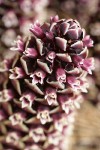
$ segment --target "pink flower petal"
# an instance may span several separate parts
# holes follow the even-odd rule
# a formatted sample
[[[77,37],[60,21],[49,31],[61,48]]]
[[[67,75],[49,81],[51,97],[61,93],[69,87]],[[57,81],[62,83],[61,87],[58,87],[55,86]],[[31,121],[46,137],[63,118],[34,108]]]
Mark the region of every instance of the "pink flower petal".
[[[90,37],[89,35],[88,35],[84,37],[83,41],[83,45],[87,47],[93,47],[93,41]]]
[[[56,56],[63,61],[68,62],[72,62],[71,56],[67,53],[62,54],[64,53],[57,53]]]
[[[24,52],[25,55],[31,58],[36,58],[38,54],[36,49],[32,48],[27,48]]]
[[[66,34],[68,30],[70,25],[68,24],[70,23],[65,22],[61,23],[60,28],[60,29],[63,35],[65,35]]]
[[[38,22],[34,23],[35,24],[31,25],[30,30],[36,37],[40,38],[40,39],[44,37],[44,35],[43,31],[39,25],[36,23]]]
[[[66,81],[66,74],[64,69],[60,68],[58,68],[56,72],[56,76],[57,80],[58,81],[62,83],[65,83]]]
[[[56,89],[49,87],[45,89],[47,90],[46,91],[45,98],[47,101],[49,105],[57,105],[58,104],[57,100],[57,96]]]
[[[61,50],[66,51],[67,44],[67,40],[66,40],[63,38],[57,37],[55,38],[57,46],[61,49]]]

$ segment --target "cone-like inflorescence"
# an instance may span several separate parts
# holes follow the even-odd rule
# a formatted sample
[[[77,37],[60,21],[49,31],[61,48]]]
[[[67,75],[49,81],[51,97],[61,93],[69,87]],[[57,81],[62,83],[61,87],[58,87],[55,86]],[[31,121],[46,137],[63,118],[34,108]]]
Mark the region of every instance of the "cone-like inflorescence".
[[[73,120],[73,112],[76,106],[79,108],[79,104],[82,100],[81,92],[87,92],[88,83],[86,79],[86,75],[91,73],[94,68],[93,63],[93,58],[87,58],[88,54],[88,47],[93,47],[93,41],[91,40],[89,35],[85,35],[85,30],[81,28],[80,24],[76,20],[70,19],[66,20],[66,19],[59,20],[58,16],[50,18],[50,23],[44,23],[42,26],[38,21],[30,27],[30,36],[25,39],[18,37],[17,41],[15,41],[11,50],[17,53],[13,60],[4,60],[3,65],[0,71],[5,73],[6,78],[8,78],[4,83],[0,89],[0,121],[2,121],[0,128],[0,134],[2,135],[1,142],[3,149],[11,148],[13,149],[38,150],[62,150],[66,149],[65,141],[70,129],[68,126]]]
[[[93,58],[94,56],[95,66],[95,70],[93,72],[93,76],[88,76],[88,80],[90,85],[88,94],[85,94],[85,98],[89,100],[93,105],[99,107],[100,109],[100,1],[98,0],[63,0],[61,1],[59,1],[59,7],[55,6],[56,7],[60,10],[58,12],[60,16],[60,17],[64,17],[69,18],[69,15],[72,18],[76,18],[80,23],[86,30],[89,35],[90,35],[94,42],[94,47],[91,49],[90,54]]]

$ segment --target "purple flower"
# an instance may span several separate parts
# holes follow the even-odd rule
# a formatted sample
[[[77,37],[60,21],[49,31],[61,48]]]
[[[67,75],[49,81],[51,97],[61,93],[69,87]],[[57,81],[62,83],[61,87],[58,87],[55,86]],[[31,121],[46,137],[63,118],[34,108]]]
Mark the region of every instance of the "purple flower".
[[[25,92],[24,92],[20,98],[20,100],[22,103],[22,108],[29,107],[31,107],[33,103],[35,98],[35,94],[33,92],[27,91]]]
[[[83,42],[84,48],[85,46],[88,47],[93,47],[93,42],[90,37],[89,35],[88,35],[84,37]]]
[[[55,16],[50,18],[50,21],[51,23],[56,22],[59,20],[59,16],[57,15]]]
[[[31,58],[36,58],[38,54],[36,50],[33,48],[27,48],[23,53],[27,56]]]
[[[43,39],[44,35],[43,30],[42,30],[40,25],[38,21],[37,21],[33,24],[35,25],[31,25],[30,31],[36,36],[41,39],[42,37]]]
[[[65,62],[72,62],[71,56],[67,53],[57,53],[56,56],[61,60]]]
[[[74,110],[74,107],[73,102],[70,98],[67,102],[62,102],[62,108],[67,114],[71,111],[69,110]]]
[[[67,40],[64,39],[59,37],[57,37],[55,38],[57,46],[61,49],[61,50],[66,51],[67,44]]]
[[[57,96],[56,89],[49,87],[46,89],[45,96],[45,98],[47,101],[49,105],[57,105],[58,104],[57,100]]]
[[[11,120],[12,125],[15,125],[20,124],[25,120],[26,116],[26,114],[22,112],[18,112],[14,114],[9,117],[10,122]]]
[[[49,143],[54,145],[58,145],[62,138],[60,132],[56,131],[52,131],[54,132],[49,133],[48,137],[48,141]]]
[[[54,36],[52,32],[50,31],[51,32],[46,32],[46,37],[51,40],[55,39],[54,38]]]
[[[72,48],[77,49],[81,49],[82,51],[83,46],[83,42],[82,41],[78,41],[71,45]]]
[[[0,92],[0,102],[4,102],[5,101],[6,102],[14,98],[15,94],[14,95],[14,91],[11,90],[13,89],[5,89],[1,91]]]
[[[80,89],[80,81],[74,77],[73,76],[69,76],[68,78],[67,76],[67,81],[70,86],[71,86],[73,90],[77,90]]]
[[[32,129],[31,129],[29,133],[29,136],[32,137],[32,138],[36,143],[40,141],[44,141],[46,138],[46,136],[45,135],[42,127],[36,127]]]
[[[76,40],[80,37],[82,32],[80,28],[74,28],[76,29],[71,28],[73,29],[69,29],[67,33],[70,39],[72,40]]]
[[[58,81],[62,83],[65,83],[66,81],[66,74],[64,69],[60,68],[58,68],[56,72],[56,76],[57,80]]]
[[[70,110],[73,110],[74,108],[72,97],[69,97],[67,93],[66,95],[62,94],[64,95],[59,95],[58,99],[61,104],[62,109],[68,114],[69,114]]]
[[[37,118],[40,119],[41,123],[44,124],[51,121],[50,115],[49,114],[49,110],[45,107],[41,107],[38,109]]]
[[[83,58],[79,56],[75,56],[74,59],[75,64],[76,63],[78,67],[80,67],[85,70],[90,74],[92,74],[92,70],[94,70],[94,58],[87,58],[83,59]]]
[[[56,56],[55,52],[52,51],[48,52],[48,53],[46,57],[46,59],[52,63],[53,63]]]
[[[82,61],[84,62],[79,63],[82,65],[83,69],[84,69],[90,74],[92,74],[92,70],[94,70],[94,59],[92,58],[87,58]]]
[[[18,35],[17,40],[15,40],[12,44],[12,48],[11,46],[10,50],[15,51],[23,52],[24,50],[24,43],[23,39],[19,36]]]
[[[70,24],[66,22],[62,22],[60,26],[62,34],[65,35],[67,32],[70,26]]]
[[[8,143],[15,144],[13,145],[18,144],[19,139],[20,137],[18,133],[16,132],[9,132],[6,138],[6,142]]]
[[[66,114],[61,113],[60,115],[58,114],[57,114],[53,116],[54,120],[54,125],[55,127],[58,131],[62,132],[65,126],[66,127],[68,124]]]
[[[45,76],[46,76],[46,73],[44,71],[40,70],[37,70],[32,74],[30,76],[32,79],[32,83],[33,85],[38,83],[43,84]]]
[[[23,69],[18,67],[14,67],[16,68],[10,69],[10,71],[11,73],[9,77],[11,79],[19,79],[24,77],[25,75],[25,73]]]

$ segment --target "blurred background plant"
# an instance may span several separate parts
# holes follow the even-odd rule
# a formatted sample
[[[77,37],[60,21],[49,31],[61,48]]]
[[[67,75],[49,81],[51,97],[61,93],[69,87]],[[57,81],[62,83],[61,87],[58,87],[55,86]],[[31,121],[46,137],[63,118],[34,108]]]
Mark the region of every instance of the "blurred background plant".
[[[50,1],[48,0],[3,0],[3,1],[1,0],[0,5],[0,38],[0,43],[1,51],[8,50],[10,46],[11,48],[11,43],[15,40],[18,35],[20,35],[27,36],[30,25],[31,24],[38,19],[39,21],[43,22],[49,18],[51,16],[55,15],[55,11],[52,10],[48,8],[50,3]]]

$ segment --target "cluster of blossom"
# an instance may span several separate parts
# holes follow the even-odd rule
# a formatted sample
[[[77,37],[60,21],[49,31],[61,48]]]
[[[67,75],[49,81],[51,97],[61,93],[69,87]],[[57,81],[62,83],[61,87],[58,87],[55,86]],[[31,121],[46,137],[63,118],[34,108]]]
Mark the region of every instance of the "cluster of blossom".
[[[81,24],[86,30],[89,35],[91,35],[92,38],[94,42],[94,46],[91,50],[90,52],[90,56],[93,56],[95,61],[96,66],[95,67],[95,71],[94,69],[92,78],[90,75],[88,78],[90,86],[89,90],[89,94],[85,95],[86,99],[90,100],[93,104],[99,107],[100,107],[100,66],[99,68],[100,64],[100,1],[98,0],[64,0],[60,1],[60,0],[56,4],[59,5],[59,9],[58,12],[61,17],[64,17],[69,18],[69,16],[78,20]],[[56,5],[55,6],[56,9]]]
[[[75,108],[79,108],[80,104],[83,100],[81,92],[87,92],[88,84],[86,77],[87,74],[92,74],[92,71],[94,68],[93,58],[87,58],[88,54],[88,48],[93,46],[93,42],[90,38],[90,36],[85,34],[85,30],[81,28],[80,24],[76,20],[70,19],[61,19],[60,21],[58,16],[50,18],[50,23],[40,24],[37,20],[30,28],[30,36],[24,39],[20,36],[13,44],[11,50],[16,52],[15,57],[11,60],[6,59],[2,62],[2,66],[0,71],[5,73],[7,78],[2,85],[0,93],[0,120],[2,123],[0,129],[0,133],[2,134],[1,143],[3,148],[7,149],[7,147],[12,148],[20,148],[24,147],[28,150],[30,149],[37,150],[44,149],[49,150],[62,150],[66,149],[65,141],[67,136],[70,134],[70,125],[74,120],[74,113]]]

